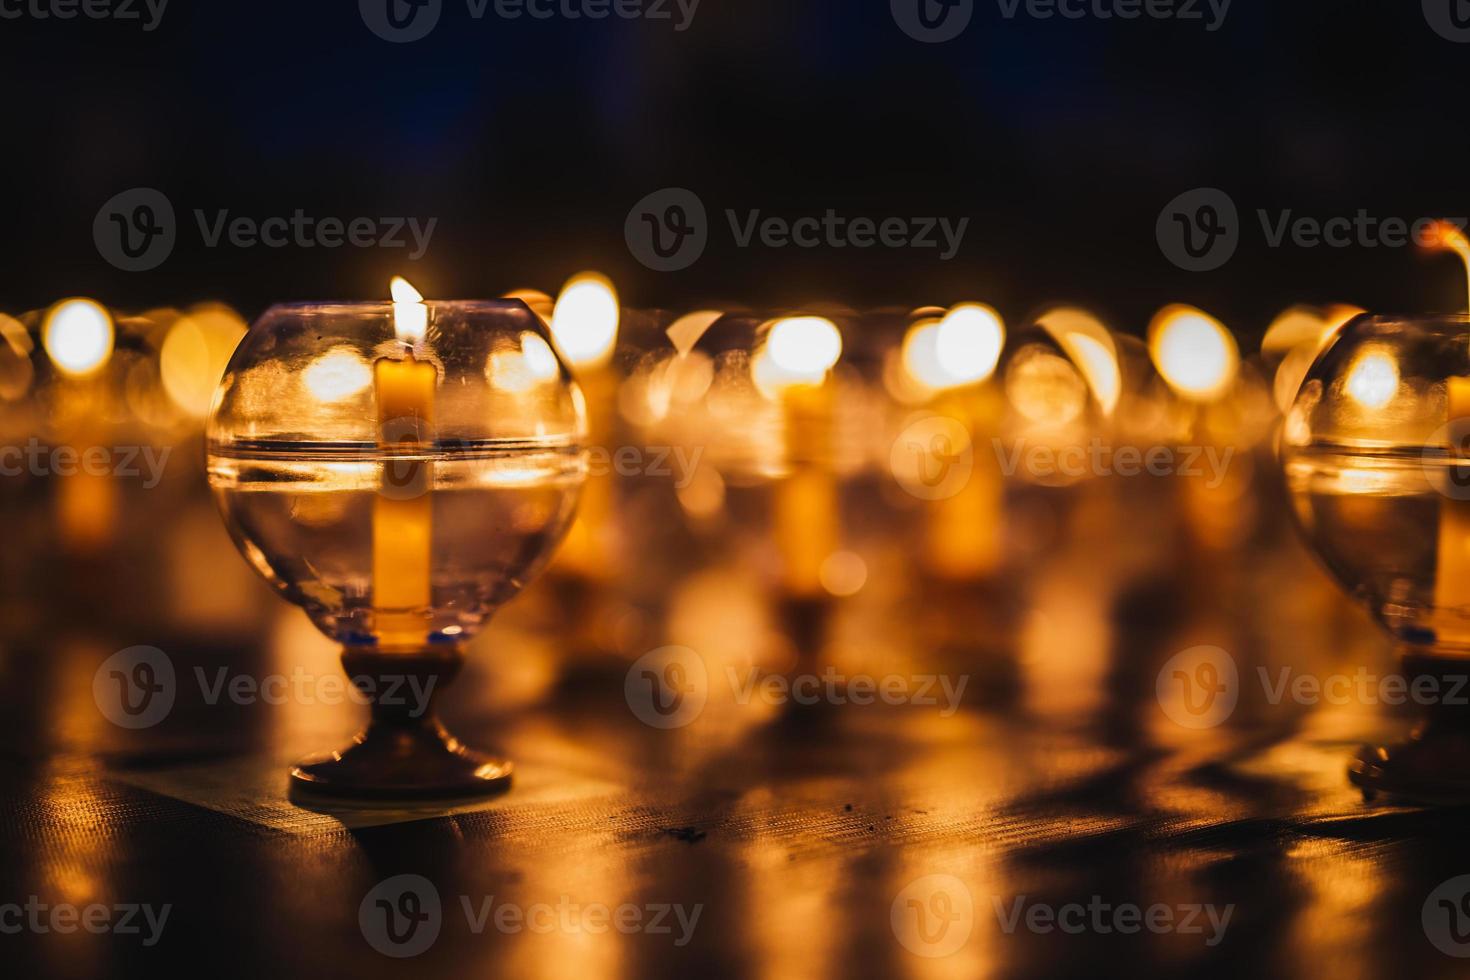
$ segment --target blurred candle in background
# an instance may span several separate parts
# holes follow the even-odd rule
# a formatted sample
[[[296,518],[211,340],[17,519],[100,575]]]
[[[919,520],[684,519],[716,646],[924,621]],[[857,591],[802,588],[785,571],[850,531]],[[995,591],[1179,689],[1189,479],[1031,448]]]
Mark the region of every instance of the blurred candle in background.
[[[823,596],[822,566],[837,549],[840,536],[840,516],[836,479],[830,466],[835,393],[830,374],[842,355],[843,344],[840,331],[832,321],[819,317],[794,317],[773,322],[751,369],[759,390],[781,404],[787,476],[775,487],[773,525],[777,545],[783,558],[784,580],[788,594],[799,599]]]
[[[923,558],[932,573],[957,581],[984,578],[994,572],[1002,560],[1002,507],[1005,482],[991,442],[1004,411],[1004,400],[991,382],[1005,343],[1005,324],[994,308],[981,304],[962,304],[938,319],[920,320],[910,327],[902,346],[902,366],[911,380],[930,393],[928,407],[958,424],[968,445],[952,445],[962,434],[931,433],[931,444],[908,447],[918,456],[917,465],[942,476],[957,456],[969,449],[973,462],[968,477],[957,488],[935,486],[936,497],[926,511]]]
[[[389,454],[407,453],[409,459],[384,459],[381,488],[373,503],[373,602],[380,649],[418,650],[426,639],[421,611],[431,604],[432,532],[432,463],[421,456],[431,448],[437,368],[431,363],[415,359],[414,349],[426,337],[429,311],[421,295],[406,280],[395,278],[392,284],[394,326],[397,340],[403,345],[402,357],[379,357],[373,371],[379,427],[379,448]]]
[[[567,282],[556,301],[549,325],[554,342],[573,371],[585,399],[590,446],[599,454],[583,488],[577,517],[555,560],[558,565],[586,579],[603,582],[614,575],[615,496],[611,468],[603,464],[617,452],[617,411],[619,376],[613,361],[621,319],[620,301],[611,280],[595,272],[582,272]]]
[[[107,427],[109,391],[101,379],[114,351],[115,327],[110,312],[92,300],[79,298],[60,301],[47,312],[42,329],[43,345],[60,379],[53,421],[56,442],[80,459],[89,447],[102,443]],[[63,543],[76,552],[93,552],[104,546],[111,538],[117,515],[117,489],[113,473],[98,473],[85,465],[77,465],[72,472],[58,478],[56,503],[58,526]]]
[[[1435,586],[1435,605],[1440,610],[1449,610],[1470,605],[1470,501],[1445,498],[1441,501]],[[1446,386],[1446,424],[1450,425],[1470,418],[1470,377],[1449,377]],[[1441,222],[1436,225],[1438,236],[1430,247],[1453,251],[1464,264],[1467,286],[1470,290],[1470,241],[1460,228],[1448,222]],[[1470,647],[1470,623],[1437,617],[1436,630],[1438,642],[1459,647]],[[1455,427],[1450,430],[1451,441],[1450,454],[1460,463],[1466,463],[1466,436]],[[1470,328],[1466,329],[1465,339],[1470,340]]]

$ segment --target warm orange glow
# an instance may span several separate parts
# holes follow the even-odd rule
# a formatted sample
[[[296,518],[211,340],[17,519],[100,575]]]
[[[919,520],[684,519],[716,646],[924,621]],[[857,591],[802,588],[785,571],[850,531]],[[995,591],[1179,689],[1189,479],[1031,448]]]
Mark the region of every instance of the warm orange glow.
[[[1177,393],[1190,400],[1205,402],[1220,398],[1235,380],[1239,365],[1238,347],[1232,335],[1219,321],[1200,310],[1186,305],[1173,305],[1160,311],[1149,327],[1149,345],[1154,364],[1163,378]]]
[[[1294,306],[1283,312],[1274,320],[1263,338],[1261,350],[1266,357],[1282,357],[1273,381],[1273,398],[1283,414],[1288,412],[1313,362],[1336,338],[1343,326],[1365,311],[1358,307],[1339,304],[1323,310],[1306,306]]]
[[[543,291],[529,288],[510,290],[503,297],[507,299],[518,299],[525,303],[543,322],[549,326],[553,315],[554,307],[554,299]]]
[[[1359,354],[1349,370],[1345,387],[1350,397],[1365,409],[1381,409],[1391,401],[1398,392],[1400,375],[1397,363],[1392,352],[1386,348],[1369,346]]]
[[[373,380],[373,374],[368,362],[354,349],[345,345],[330,349],[313,360],[302,372],[302,380],[311,396],[320,402],[327,404],[344,401],[364,390]]]
[[[160,351],[159,369],[163,386],[169,397],[180,410],[196,418],[202,418],[208,413],[214,393],[236,347],[249,328],[233,310],[219,306],[198,307],[176,320],[170,328]]]
[[[780,320],[773,325],[767,338],[765,348],[773,364],[782,371],[793,376],[821,380],[840,358],[843,348],[842,337],[836,325],[829,320],[819,317],[799,317]]]
[[[1460,259],[1466,271],[1467,295],[1470,295],[1470,240],[1460,228],[1450,222],[1440,221],[1433,226],[1433,237],[1426,245],[1431,249],[1453,251]],[[1467,303],[1467,310],[1470,310],[1470,303]]]
[[[610,360],[615,349],[620,321],[620,306],[617,292],[609,279],[597,273],[587,272],[573,277],[564,287],[556,302],[551,324],[553,339],[565,358],[573,367],[586,369],[600,367]]]
[[[397,339],[405,343],[414,343],[421,342],[427,334],[428,310],[421,293],[404,278],[395,276],[392,280],[390,287],[394,305],[394,326]]]
[[[59,372],[67,376],[79,378],[94,374],[108,362],[113,350],[115,330],[111,315],[101,305],[89,299],[78,298],[61,301],[48,312],[43,327],[43,343],[48,355]]]
[[[701,310],[682,316],[666,329],[666,334],[681,355],[687,355],[695,346],[701,337],[724,315],[721,311],[711,310]]]
[[[852,596],[862,590],[868,580],[868,570],[866,562],[856,553],[849,551],[838,551],[829,555],[820,565],[819,576],[823,588],[832,595],[839,597]]]
[[[1105,415],[1111,416],[1122,394],[1122,379],[1115,341],[1111,333],[1101,321],[1086,311],[1078,308],[1061,307],[1045,312],[1037,321],[1052,337],[1073,362],[1093,393]]]
[[[519,338],[520,346],[518,350],[502,350],[493,352],[489,357],[486,368],[486,375],[491,384],[503,391],[518,393],[529,391],[542,384],[557,379],[560,369],[550,345],[541,336],[529,331],[523,331]]]
[[[955,307],[940,318],[928,318],[917,321],[909,329],[901,350],[901,361],[904,373],[924,391],[935,393],[986,381],[994,374],[1004,345],[1005,329],[1003,321],[995,310],[982,304],[965,304]]]
[[[939,321],[931,319],[917,322],[910,327],[904,339],[900,354],[902,367],[907,378],[922,387],[927,392],[936,392],[954,385],[954,380],[939,361],[937,346]]]
[[[938,324],[935,342],[936,353],[941,367],[958,385],[982,382],[994,374],[1004,345],[1006,332],[1003,320],[992,307],[982,304],[962,304],[951,309]]]

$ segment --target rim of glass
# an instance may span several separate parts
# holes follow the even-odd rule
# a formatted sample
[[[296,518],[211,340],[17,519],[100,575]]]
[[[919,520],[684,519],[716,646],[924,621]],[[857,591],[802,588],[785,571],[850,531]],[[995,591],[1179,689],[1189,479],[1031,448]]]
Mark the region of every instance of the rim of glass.
[[[397,305],[391,300],[352,301],[347,300],[297,301],[272,304],[262,315],[261,320],[273,315],[288,315],[297,317],[362,315],[367,316],[383,316],[391,314]],[[426,299],[421,304],[432,310],[449,310],[469,312],[504,312],[521,311],[533,316],[533,312],[523,300],[516,298],[488,300],[481,299],[463,300],[446,300]]]
[[[1350,320],[1348,324],[1360,322],[1381,323],[1449,323],[1470,326],[1470,313],[1422,313],[1362,313]]]

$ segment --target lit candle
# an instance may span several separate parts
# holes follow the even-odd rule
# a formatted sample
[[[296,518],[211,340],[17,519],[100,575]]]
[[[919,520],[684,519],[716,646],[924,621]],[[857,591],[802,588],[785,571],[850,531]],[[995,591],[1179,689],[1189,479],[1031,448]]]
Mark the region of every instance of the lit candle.
[[[373,364],[378,421],[378,447],[390,455],[384,462],[380,491],[373,504],[373,600],[380,649],[419,650],[427,637],[423,612],[431,603],[432,535],[432,463],[423,459],[392,459],[393,454],[419,455],[433,446],[432,427],[437,368],[431,363],[414,358],[414,345],[422,342],[427,331],[428,309],[421,296],[407,281],[395,277],[392,286],[395,334],[405,347],[402,358],[382,357]]]
[[[555,343],[573,371],[586,401],[589,444],[607,453],[613,454],[619,378],[612,362],[620,324],[620,307],[616,290],[607,278],[595,273],[582,273],[569,280],[557,298],[549,325]],[[576,519],[559,553],[558,562],[584,578],[602,580],[616,573],[613,549],[607,547],[606,537],[614,522],[614,489],[610,473],[603,471],[591,474],[584,485]]]
[[[756,365],[757,381],[765,390],[778,393],[783,412],[789,473],[776,489],[773,519],[776,540],[783,556],[787,591],[797,598],[812,598],[823,594],[822,566],[837,548],[840,535],[839,505],[836,481],[830,466],[834,390],[828,375],[842,354],[842,336],[833,322],[816,316],[780,320],[773,325]]]
[[[996,370],[1004,344],[1005,326],[995,309],[978,303],[954,307],[941,320],[916,323],[906,336],[902,354],[904,368],[914,382],[935,393],[932,408],[965,428],[970,443],[973,469],[954,493],[942,493],[931,505],[926,526],[925,557],[930,568],[941,577],[956,580],[981,579],[995,570],[1002,558],[1001,514],[1005,489],[997,458],[981,444],[998,422],[1003,402],[988,381]],[[921,452],[932,453],[935,447],[919,446]],[[957,453],[964,447],[948,448]]]
[[[1435,605],[1438,610],[1447,611],[1470,606],[1470,501],[1447,499],[1441,502],[1435,587]],[[1447,425],[1470,417],[1470,377],[1452,377],[1446,380]],[[1470,242],[1459,228],[1446,221],[1437,225],[1438,237],[1433,246],[1454,251],[1464,263],[1470,284]],[[1470,647],[1470,625],[1460,618],[1441,615],[1436,622],[1437,642]],[[1451,448],[1458,453],[1460,446]]]
[[[115,329],[111,316],[102,306],[88,299],[70,299],[57,304],[47,315],[43,327],[43,344],[58,374],[67,380],[60,406],[65,418],[60,424],[62,438],[72,442],[80,454],[94,437],[107,413],[99,403],[107,395],[94,381],[107,364],[113,352]],[[81,467],[59,481],[56,500],[58,524],[64,543],[79,551],[93,551],[108,543],[117,515],[117,489],[113,477]]]

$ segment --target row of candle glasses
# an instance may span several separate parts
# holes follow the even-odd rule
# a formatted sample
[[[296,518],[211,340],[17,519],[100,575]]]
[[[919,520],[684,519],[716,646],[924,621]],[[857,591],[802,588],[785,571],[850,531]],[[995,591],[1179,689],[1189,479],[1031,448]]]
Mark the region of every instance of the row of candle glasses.
[[[463,647],[493,610],[534,573],[569,520],[574,450],[587,450],[580,513],[549,576],[560,602],[572,602],[572,651],[629,659],[658,639],[623,613],[651,602],[689,566],[667,534],[752,564],[783,611],[782,629],[798,657],[820,658],[830,607],[873,586],[876,562],[868,545],[877,534],[908,539],[913,557],[904,571],[937,587],[963,588],[1004,580],[1049,539],[1016,517],[1017,495],[1062,499],[1092,484],[1180,502],[1201,548],[1238,548],[1253,530],[1244,484],[1256,479],[1290,390],[1348,313],[1295,308],[1272,325],[1260,355],[1242,359],[1230,331],[1202,311],[1177,305],[1159,312],[1143,340],[1112,331],[1081,308],[1050,308],[1009,332],[997,311],[980,304],[863,313],[824,307],[783,316],[728,310],[678,315],[621,309],[609,282],[589,274],[572,280],[557,299],[523,290],[516,295],[536,313],[485,339],[444,342],[464,304],[434,304],[399,281],[390,302],[369,309],[377,339],[364,346],[352,326],[330,343],[307,343],[288,371],[264,357],[257,375],[231,369],[224,392],[260,432],[262,413],[296,414],[278,430],[295,434],[286,452],[247,441],[213,457],[216,493],[248,559],[338,641],[382,654]],[[188,445],[244,324],[221,306],[116,317],[89,301],[70,301],[7,323],[4,377],[12,431],[42,432],[55,444],[108,441],[100,432],[66,426],[75,417]],[[492,432],[486,458],[464,465],[472,433],[455,432],[443,381],[472,345],[474,376],[495,398],[469,406],[479,417],[520,420],[525,430]],[[1213,479],[1186,455],[1212,447],[1246,461]],[[445,561],[492,571],[447,595],[441,570]],[[347,306],[287,309],[282,322],[346,315]],[[371,448],[369,463],[333,456],[332,443]],[[457,448],[451,460],[432,448],[447,435]],[[95,516],[108,510],[86,504],[61,508]],[[1372,370],[1355,387],[1371,403]]]

